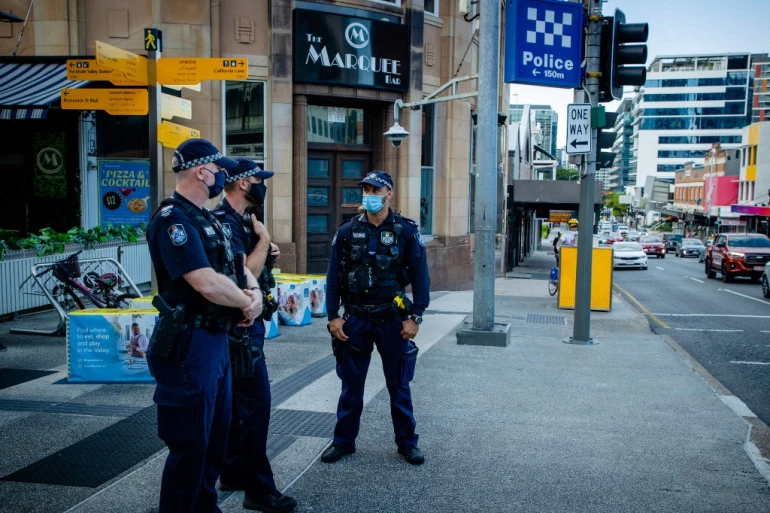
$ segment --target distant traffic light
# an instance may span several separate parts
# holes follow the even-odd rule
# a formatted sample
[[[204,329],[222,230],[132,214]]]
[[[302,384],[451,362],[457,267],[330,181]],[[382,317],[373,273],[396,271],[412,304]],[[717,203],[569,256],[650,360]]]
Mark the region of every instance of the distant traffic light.
[[[622,99],[623,91],[623,86],[643,86],[646,80],[647,45],[637,43],[647,43],[649,27],[647,23],[639,23],[631,24],[627,23],[624,12],[616,8],[615,17],[605,17],[602,24],[601,45],[601,73],[599,102],[608,102]]]

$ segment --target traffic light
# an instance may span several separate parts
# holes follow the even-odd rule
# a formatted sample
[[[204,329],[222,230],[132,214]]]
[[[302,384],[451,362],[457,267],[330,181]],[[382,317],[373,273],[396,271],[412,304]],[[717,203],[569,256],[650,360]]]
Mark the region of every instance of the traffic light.
[[[616,112],[604,112],[605,121],[604,126],[597,128],[597,160],[596,169],[608,169],[612,167],[615,157],[615,153],[611,151],[616,139],[616,133],[610,131],[614,126],[619,114]]]
[[[605,17],[602,24],[601,43],[601,73],[599,102],[608,102],[622,99],[623,91],[623,86],[641,86],[645,84],[646,77],[647,45],[638,43],[646,43],[649,29],[647,23],[627,24],[624,12],[616,8],[614,17]]]

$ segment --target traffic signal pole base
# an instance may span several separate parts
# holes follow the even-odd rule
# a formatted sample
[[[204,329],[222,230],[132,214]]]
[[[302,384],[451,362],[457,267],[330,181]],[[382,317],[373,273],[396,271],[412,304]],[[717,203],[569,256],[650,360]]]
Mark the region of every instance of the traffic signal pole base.
[[[479,330],[473,328],[473,316],[468,316],[456,332],[457,342],[458,345],[471,345],[497,347],[507,347],[510,342],[510,324],[500,323],[494,323],[491,330]]]
[[[570,337],[564,340],[563,339],[563,343],[574,345],[591,346],[600,344],[599,343],[599,342],[592,338],[590,338],[586,341],[576,340],[575,341],[573,337]]]

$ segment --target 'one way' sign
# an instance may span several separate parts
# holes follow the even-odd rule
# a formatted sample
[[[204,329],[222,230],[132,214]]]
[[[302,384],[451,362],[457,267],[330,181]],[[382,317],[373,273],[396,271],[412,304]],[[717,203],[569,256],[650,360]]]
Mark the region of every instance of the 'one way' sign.
[[[585,154],[592,152],[591,125],[591,104],[569,104],[567,112],[567,154]]]

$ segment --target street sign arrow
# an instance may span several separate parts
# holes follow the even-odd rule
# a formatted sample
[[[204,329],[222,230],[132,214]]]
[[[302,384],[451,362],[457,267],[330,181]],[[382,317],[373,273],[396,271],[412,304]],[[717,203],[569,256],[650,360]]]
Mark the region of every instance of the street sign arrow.
[[[541,72],[536,69],[533,69],[532,72],[533,76],[538,76],[540,73]]]
[[[210,58],[160,58],[157,65],[157,75],[158,83],[165,85],[183,85],[196,84],[204,80],[246,80],[248,76],[248,60],[244,59]]]
[[[566,149],[567,154],[586,154],[592,151],[591,104],[569,104],[567,111],[567,139],[569,142]]]
[[[573,140],[570,144],[573,148],[577,148],[577,146],[585,146],[589,144],[589,142],[587,141],[581,141]]]

